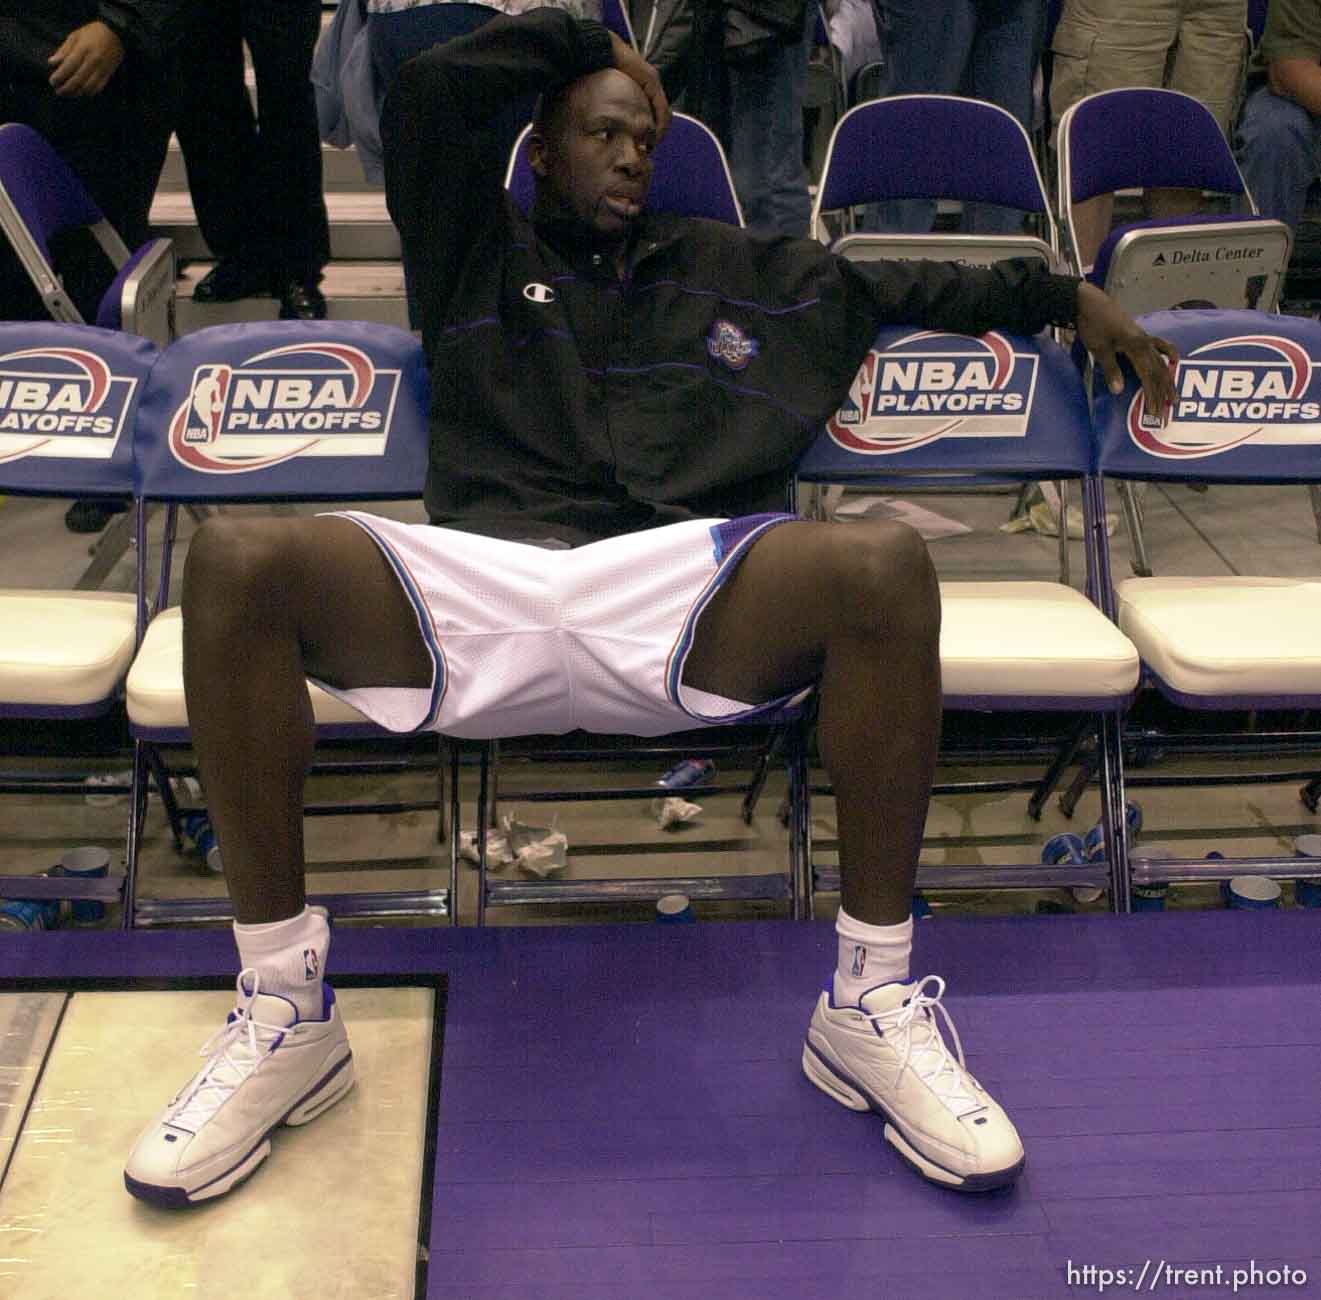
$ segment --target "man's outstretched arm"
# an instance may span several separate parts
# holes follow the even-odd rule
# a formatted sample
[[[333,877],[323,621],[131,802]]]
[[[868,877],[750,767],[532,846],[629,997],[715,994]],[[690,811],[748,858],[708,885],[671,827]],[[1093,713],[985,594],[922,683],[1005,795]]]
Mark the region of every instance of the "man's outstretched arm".
[[[1178,352],[1169,342],[1149,334],[1098,287],[1071,277],[1053,274],[1036,262],[1014,258],[986,268],[965,267],[951,262],[880,262],[844,265],[848,309],[864,333],[886,324],[910,324],[975,336],[994,328],[1032,336],[1050,325],[1072,327],[1102,369],[1113,392],[1123,387],[1118,357],[1126,357],[1142,383],[1149,411],[1167,411],[1173,397],[1172,367]]]

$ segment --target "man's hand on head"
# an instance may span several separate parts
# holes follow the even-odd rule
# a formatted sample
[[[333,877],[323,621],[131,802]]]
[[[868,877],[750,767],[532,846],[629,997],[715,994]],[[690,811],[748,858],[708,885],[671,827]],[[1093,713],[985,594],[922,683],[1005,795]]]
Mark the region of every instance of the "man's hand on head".
[[[638,84],[650,104],[655,124],[657,141],[663,138],[671,119],[671,110],[658,73],[654,67],[645,61],[635,48],[611,32],[611,39],[614,57],[614,66]]]
[[[1167,340],[1148,334],[1121,308],[1095,285],[1083,281],[1078,290],[1076,327],[1078,337],[1102,369],[1111,392],[1117,394],[1123,390],[1124,381],[1118,358],[1121,353],[1132,365],[1143,388],[1146,411],[1167,423],[1174,396],[1174,369],[1178,361],[1178,350]]]
[[[47,61],[52,70],[48,81],[59,97],[90,97],[100,93],[120,66],[125,53],[121,40],[111,27],[98,19],[72,30]]]

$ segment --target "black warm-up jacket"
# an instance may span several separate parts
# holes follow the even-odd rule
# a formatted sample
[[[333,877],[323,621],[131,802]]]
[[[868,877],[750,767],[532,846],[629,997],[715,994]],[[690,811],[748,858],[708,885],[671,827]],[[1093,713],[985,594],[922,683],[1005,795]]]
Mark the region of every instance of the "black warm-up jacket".
[[[386,102],[382,125],[388,196],[420,314],[432,385],[432,448],[425,498],[431,521],[497,537],[558,537],[575,543],[682,520],[783,508],[787,471],[839,405],[879,326],[901,322],[976,335],[992,327],[1029,334],[1075,317],[1076,283],[1012,261],[985,272],[945,263],[848,263],[814,241],[759,237],[727,225],[653,212],[638,219],[626,278],[617,279],[610,256],[572,227],[521,215],[502,189],[507,157],[485,145],[484,128],[510,100],[612,65],[609,35],[601,25],[545,8],[519,17],[495,19],[471,36],[436,47],[406,65]]]

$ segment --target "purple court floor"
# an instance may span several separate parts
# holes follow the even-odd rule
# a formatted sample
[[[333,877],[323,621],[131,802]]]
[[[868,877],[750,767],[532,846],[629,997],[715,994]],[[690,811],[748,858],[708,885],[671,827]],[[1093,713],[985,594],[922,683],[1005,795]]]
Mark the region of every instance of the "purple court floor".
[[[1120,1294],[1321,1296],[1321,956],[1315,912],[1290,912],[940,920],[919,927],[914,973],[939,972],[972,1069],[1009,1110],[1027,1145],[1027,1171],[1013,1190],[968,1197],[923,1183],[884,1144],[880,1121],[839,1108],[804,1080],[797,1061],[811,1004],[834,959],[833,927],[783,922],[523,929],[338,929],[331,957],[331,979],[389,984],[392,976],[443,975],[438,1111],[421,1283],[432,1300],[836,1300],[840,1297],[959,1300]],[[232,980],[232,940],[222,932],[19,935],[0,944],[0,984],[11,989]],[[236,1195],[260,1194],[257,1178]]]

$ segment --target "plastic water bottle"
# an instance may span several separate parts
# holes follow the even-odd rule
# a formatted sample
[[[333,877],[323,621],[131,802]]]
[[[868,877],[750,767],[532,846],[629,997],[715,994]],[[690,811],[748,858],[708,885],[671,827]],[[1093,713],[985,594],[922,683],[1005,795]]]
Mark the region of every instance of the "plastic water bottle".
[[[183,819],[183,827],[186,838],[191,841],[201,857],[205,869],[214,874],[223,874],[223,866],[219,845],[213,828],[205,812],[193,812],[185,815]]]
[[[1088,830],[1083,838],[1083,851],[1086,860],[1093,861],[1103,858],[1105,854],[1105,839],[1103,822],[1099,821]],[[1128,838],[1130,845],[1134,842],[1143,825],[1143,815],[1140,805],[1131,801],[1125,801],[1125,816]]]
[[[715,773],[715,763],[710,759],[686,758],[671,768],[656,782],[657,786],[670,790],[679,790],[708,783]]]
[[[0,903],[0,932],[28,932],[54,929],[58,926],[61,914],[61,900],[10,900]]]
[[[1064,863],[1083,863],[1085,859],[1083,841],[1077,834],[1066,832],[1051,837],[1042,848],[1041,861],[1046,864],[1057,865]]]

